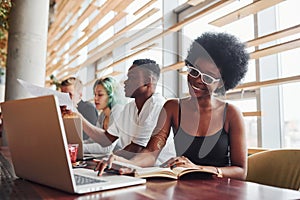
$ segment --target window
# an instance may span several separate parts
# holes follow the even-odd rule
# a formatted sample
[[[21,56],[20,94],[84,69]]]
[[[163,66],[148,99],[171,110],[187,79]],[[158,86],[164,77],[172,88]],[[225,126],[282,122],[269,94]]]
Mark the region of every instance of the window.
[[[298,106],[300,98],[300,83],[293,83],[289,84],[282,85],[282,108],[283,116],[282,129],[283,147],[290,148],[298,148],[300,145],[300,107]],[[298,25],[300,20],[299,11],[296,6],[298,1],[296,0],[290,0],[283,3],[278,6],[278,20],[279,28],[282,29]],[[299,61],[300,49],[298,48],[296,49],[290,50],[279,54],[280,58],[280,62],[281,76],[286,77],[296,76],[300,74],[300,69],[298,66]],[[299,33],[281,40],[282,42],[289,41],[300,37]]]

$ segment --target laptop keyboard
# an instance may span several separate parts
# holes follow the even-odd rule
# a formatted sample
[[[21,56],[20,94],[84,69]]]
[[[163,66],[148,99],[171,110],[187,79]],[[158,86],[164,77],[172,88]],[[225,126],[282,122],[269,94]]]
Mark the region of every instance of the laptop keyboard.
[[[8,180],[11,180],[17,178],[14,175],[13,169],[10,163],[6,160],[2,154],[0,154],[0,175],[1,175],[0,177],[1,181],[6,180],[4,179]]]
[[[14,173],[13,167],[7,159],[0,153],[0,198],[1,200],[20,199],[41,199],[37,193],[32,189],[30,184],[27,183],[27,182],[17,178]]]
[[[76,185],[82,185],[96,183],[105,182],[107,181],[96,179],[91,178],[79,175],[75,175],[77,174],[73,175],[75,176],[75,179]]]

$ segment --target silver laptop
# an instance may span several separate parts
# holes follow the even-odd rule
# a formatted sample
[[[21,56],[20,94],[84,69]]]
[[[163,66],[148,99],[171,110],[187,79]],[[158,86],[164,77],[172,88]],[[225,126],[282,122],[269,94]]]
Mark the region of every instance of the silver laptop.
[[[10,151],[15,172],[18,177],[61,190],[72,193],[85,193],[141,184],[145,183],[147,180],[134,177],[108,174],[98,177],[93,170],[80,168],[73,170],[67,146],[67,140],[59,106],[57,98],[53,95],[47,96],[17,100],[7,101],[1,104],[3,115],[4,128],[7,136],[7,140]]]

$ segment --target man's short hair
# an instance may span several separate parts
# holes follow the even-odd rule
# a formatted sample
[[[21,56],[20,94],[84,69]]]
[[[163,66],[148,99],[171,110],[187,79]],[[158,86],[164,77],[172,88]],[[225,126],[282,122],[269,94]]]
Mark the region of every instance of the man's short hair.
[[[157,65],[156,61],[149,59],[136,59],[138,60],[134,60],[133,65],[135,65],[142,68],[146,69],[152,73],[155,77],[158,80],[160,76],[160,68],[158,64]]]
[[[83,87],[83,85],[80,79],[79,79],[75,77],[70,77],[66,79],[61,82],[61,87],[66,86],[74,85],[75,90],[78,91],[82,91]]]

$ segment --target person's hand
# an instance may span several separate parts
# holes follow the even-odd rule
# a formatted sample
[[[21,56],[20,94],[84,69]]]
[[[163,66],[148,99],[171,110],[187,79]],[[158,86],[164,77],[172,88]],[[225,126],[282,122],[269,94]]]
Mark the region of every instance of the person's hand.
[[[164,163],[159,166],[164,167],[170,167],[171,169],[177,167],[195,168],[199,168],[200,167],[196,165],[187,158],[183,156],[179,156],[181,157],[175,157],[170,159]]]
[[[62,115],[63,118],[73,117],[77,117],[78,114],[74,112],[70,111],[72,110],[67,109],[67,106],[66,105],[62,105],[61,107],[60,105],[60,108]]]
[[[106,161],[106,159],[99,160],[97,159],[92,160],[95,162],[97,162],[96,167],[95,166],[94,171],[98,171],[98,176],[101,176],[103,173],[105,169],[111,169],[112,163],[114,160],[115,159],[113,154],[111,154]]]
[[[118,164],[113,163],[113,161],[116,161],[118,156],[112,154],[106,159],[99,160],[95,159],[94,160],[96,163],[97,161],[97,164],[95,168],[94,167],[94,171],[98,171],[98,176],[100,176],[106,171],[110,172],[114,171],[114,173],[123,174],[129,175],[130,174],[134,173],[134,169],[129,168]]]
[[[62,115],[62,116],[70,114],[72,114],[72,111],[66,108],[68,107],[65,105],[61,105],[60,108]]]

